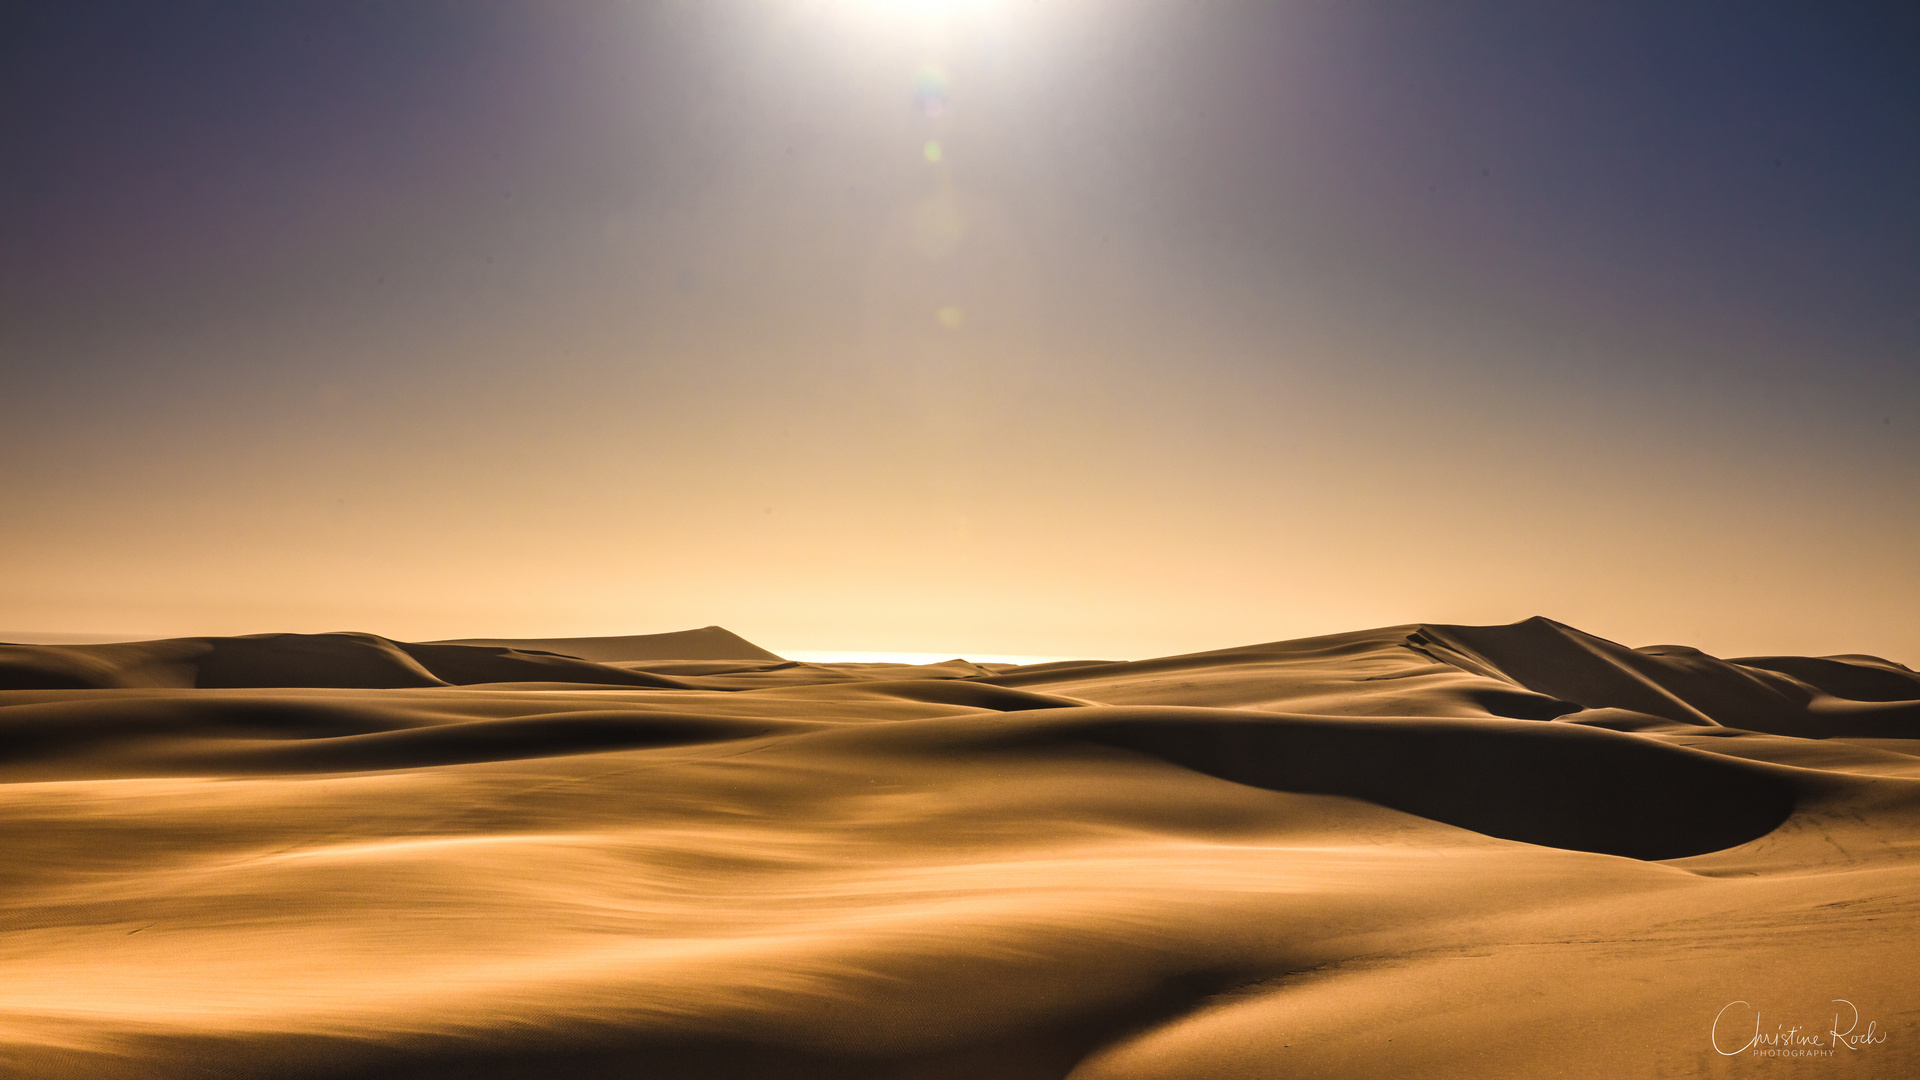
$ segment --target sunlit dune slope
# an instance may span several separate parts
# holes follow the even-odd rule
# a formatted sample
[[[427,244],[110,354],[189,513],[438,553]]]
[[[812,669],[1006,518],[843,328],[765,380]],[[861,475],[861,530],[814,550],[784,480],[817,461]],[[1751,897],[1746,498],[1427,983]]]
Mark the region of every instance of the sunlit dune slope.
[[[1503,627],[1412,625],[1128,663],[843,665],[787,663],[718,628],[641,638],[405,643],[359,633],[0,648],[0,1074],[27,1077],[963,1077],[1060,1078],[1709,1076],[1913,1073],[1920,1057],[1920,675],[1872,656],[1719,659],[1673,645],[1634,650],[1539,618]],[[1758,1057],[1746,1041],[1795,1023],[1829,1041],[1824,1056]]]

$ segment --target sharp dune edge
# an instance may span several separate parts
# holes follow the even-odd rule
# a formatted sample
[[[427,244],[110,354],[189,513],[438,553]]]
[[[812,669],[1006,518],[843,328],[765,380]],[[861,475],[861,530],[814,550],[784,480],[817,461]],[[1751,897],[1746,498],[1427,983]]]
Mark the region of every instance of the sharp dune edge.
[[[1678,645],[1630,649],[1538,617],[1508,626],[1410,625],[1136,662],[899,665],[790,663],[719,628],[645,637],[409,643],[345,633],[0,648],[0,1075],[39,1078],[637,1077],[1162,1080],[1306,1077],[1920,1076],[1920,674],[1873,656],[1716,658]]]

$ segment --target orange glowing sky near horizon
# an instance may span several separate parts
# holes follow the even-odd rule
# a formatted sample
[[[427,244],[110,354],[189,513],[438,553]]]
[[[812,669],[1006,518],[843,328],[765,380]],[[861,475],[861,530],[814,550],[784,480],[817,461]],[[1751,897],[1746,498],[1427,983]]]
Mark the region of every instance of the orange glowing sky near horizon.
[[[1547,12],[1523,5],[856,4],[736,2],[219,7],[93,17],[51,4],[5,15],[1,131],[27,164],[0,189],[0,459],[0,630],[170,635],[359,629],[403,639],[653,633],[718,623],[770,649],[1137,658],[1407,622],[1493,623],[1541,614],[1631,645],[1680,642],[1723,655],[1866,652],[1920,665],[1920,139],[1908,23],[1760,5]]]

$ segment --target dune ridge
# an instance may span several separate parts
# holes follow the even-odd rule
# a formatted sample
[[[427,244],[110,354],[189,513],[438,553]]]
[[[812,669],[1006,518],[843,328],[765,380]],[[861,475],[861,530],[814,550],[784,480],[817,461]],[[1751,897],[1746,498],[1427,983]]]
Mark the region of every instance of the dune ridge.
[[[1140,661],[997,665],[795,664],[716,628],[634,638],[402,642],[357,632],[0,648],[0,988],[0,1075],[31,1077],[810,1077],[1173,1080],[1239,1076],[1731,1076],[1837,1065],[1723,1054],[1712,1040],[1715,1011],[1738,999],[1812,1026],[1836,996],[1855,1002],[1885,1039],[1846,1050],[1852,1070],[1894,1077],[1920,1067],[1920,1007],[1906,973],[1920,956],[1920,675],[1874,656],[1718,658],[1673,645],[1631,649],[1540,617],[1501,627],[1414,624]]]
[[[316,634],[280,634],[172,639],[132,643],[57,645],[0,645],[0,689],[251,688],[316,687],[386,689],[510,682],[564,682],[590,685],[683,688],[673,677],[617,667],[572,656],[508,646],[398,642],[368,633],[343,632]]]
[[[548,652],[598,662],[655,661],[734,661],[747,660],[780,661],[785,659],[717,625],[692,630],[644,635],[527,639],[458,639],[435,642],[431,644],[501,647],[516,651]]]

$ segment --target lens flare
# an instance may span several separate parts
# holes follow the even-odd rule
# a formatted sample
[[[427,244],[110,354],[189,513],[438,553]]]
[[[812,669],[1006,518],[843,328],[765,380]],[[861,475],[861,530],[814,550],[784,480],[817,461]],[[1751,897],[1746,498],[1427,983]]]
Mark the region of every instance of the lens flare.
[[[940,143],[936,140],[928,140],[923,146],[923,156],[928,163],[937,164],[941,162],[943,157],[943,151]]]
[[[914,76],[913,100],[917,109],[929,118],[936,118],[944,114],[949,105],[948,77],[944,69],[933,63],[921,64]]]

